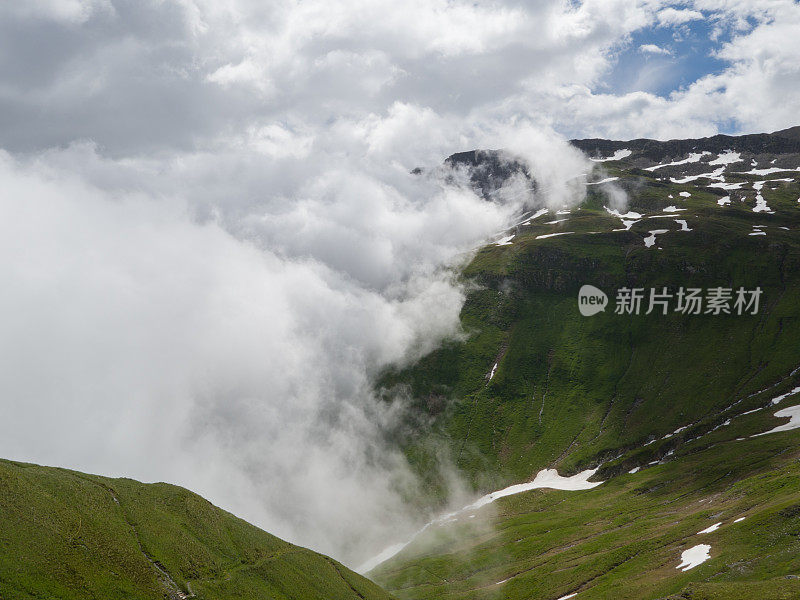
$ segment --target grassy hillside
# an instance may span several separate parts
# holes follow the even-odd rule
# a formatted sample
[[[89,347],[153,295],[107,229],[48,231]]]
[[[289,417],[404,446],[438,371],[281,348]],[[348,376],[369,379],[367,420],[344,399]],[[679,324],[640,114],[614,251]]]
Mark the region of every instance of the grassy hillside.
[[[618,176],[615,184],[628,191],[629,209],[645,215],[628,229],[604,208],[610,198],[600,187],[592,188],[584,204],[567,215],[543,215],[510,232],[516,234],[510,245],[491,245],[479,251],[463,275],[472,287],[461,315],[468,339],[442,347],[408,369],[386,373],[380,384],[389,390],[406,388],[432,426],[422,434],[413,429],[402,442],[421,473],[428,474],[442,445],[479,491],[526,479],[548,465],[571,473],[657,439],[640,458],[661,456],[681,441],[725,421],[729,406],[755,407],[751,393],[787,378],[800,363],[800,186],[796,180],[769,182],[761,190],[774,214],[755,213],[754,175],[727,176],[729,182],[741,181],[745,192],[727,207],[718,205],[722,192],[704,185],[708,180],[678,185],[657,174],[619,163],[606,163],[604,176]],[[615,315],[614,295],[621,287],[652,289],[707,288],[762,288],[760,311],[755,315],[659,314]],[[577,292],[583,284],[593,284],[610,295],[611,307],[592,317],[582,317],[577,308]],[[643,243],[650,230],[667,229],[650,248]],[[693,425],[669,440],[659,440],[666,434],[686,425]],[[538,236],[565,232],[569,235],[542,238]],[[765,235],[749,235],[762,225]],[[430,475],[431,490],[439,483]],[[664,213],[669,206],[682,210]]]
[[[556,599],[577,592],[576,600],[639,600],[671,597],[677,600],[788,600],[800,597],[800,430],[741,440],[737,438],[778,425],[768,411],[737,418],[731,425],[701,439],[681,446],[668,461],[615,477],[589,491],[538,490],[500,499],[489,507],[462,515],[458,522],[430,529],[393,560],[377,568],[371,575],[400,598],[414,600]],[[698,544],[709,544],[710,560],[685,572],[677,568],[683,551]],[[717,523],[723,523],[716,531],[702,534],[697,533]]]
[[[602,485],[590,491],[533,491],[505,498],[476,513],[462,514],[456,523],[430,527],[400,554],[370,574],[401,599],[555,599],[572,594],[583,599],[732,599],[800,597],[800,474],[797,430],[749,438],[787,420],[774,418],[771,399],[800,385],[800,197],[797,145],[788,143],[785,155],[764,154],[764,137],[740,142],[741,157],[718,166],[730,140],[711,138],[716,151],[700,155],[702,140],[689,140],[684,148],[645,140],[627,156],[601,164],[591,178],[613,182],[592,186],[581,207],[533,217],[504,234],[503,244],[480,249],[463,274],[470,291],[461,316],[467,338],[437,350],[409,368],[386,373],[380,383],[387,390],[405,389],[429,428],[408,428],[403,441],[411,460],[427,478],[431,494],[442,498],[447,492],[433,467],[446,447],[451,460],[479,493],[530,480],[542,468],[557,468],[563,476],[596,466]],[[620,288],[668,289],[673,295],[681,288],[718,288],[762,288],[758,314],[686,314],[675,312],[646,314],[647,296],[639,315],[615,314],[615,295]],[[603,312],[586,318],[578,311],[577,292],[586,283],[606,291],[611,305]],[[683,551],[702,542],[711,545],[709,561],[686,572],[677,569]],[[625,220],[607,209],[622,190],[628,199]],[[627,144],[586,142],[601,154],[625,150]],[[482,173],[476,180],[484,192],[497,185]],[[723,521],[717,532],[698,535],[699,530]],[[800,403],[794,394],[781,407]]]
[[[359,598],[386,600],[392,597],[367,580],[329,558],[282,541],[216,507],[188,490],[167,484],[144,484],[127,479],[112,479],[60,469],[0,460],[0,597],[4,600],[50,599],[69,600],[157,600],[193,597],[201,599],[349,600]]]

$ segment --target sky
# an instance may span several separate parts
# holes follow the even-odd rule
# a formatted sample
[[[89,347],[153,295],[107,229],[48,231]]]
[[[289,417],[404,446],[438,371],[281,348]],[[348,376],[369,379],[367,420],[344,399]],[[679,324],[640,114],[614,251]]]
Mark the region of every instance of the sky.
[[[400,501],[417,484],[402,455],[382,435],[407,417],[407,398],[377,399],[371,382],[386,367],[409,364],[447,339],[464,337],[457,318],[466,292],[452,275],[475,249],[504,230],[524,206],[560,208],[581,202],[588,162],[565,141],[574,137],[669,138],[772,131],[800,124],[800,5],[789,0],[630,0],[448,1],[32,0],[0,3],[0,207],[0,456],[146,480],[179,483],[284,538],[326,552],[353,566],[423,520]],[[492,203],[476,196],[457,172],[446,178],[441,162],[448,154],[475,148],[501,148],[524,162],[543,185],[529,198],[511,183]],[[444,458],[441,465],[455,503],[469,496]]]

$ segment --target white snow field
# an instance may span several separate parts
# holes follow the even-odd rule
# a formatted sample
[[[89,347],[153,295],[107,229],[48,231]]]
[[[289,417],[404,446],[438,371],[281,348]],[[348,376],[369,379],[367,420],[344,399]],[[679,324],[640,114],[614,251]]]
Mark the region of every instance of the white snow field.
[[[652,171],[665,167],[676,166],[690,163],[699,162],[702,156],[710,152],[705,151],[701,153],[694,153],[690,154],[688,158],[682,160],[669,163],[656,165],[651,167],[647,167],[645,170]]]
[[[681,557],[681,563],[675,568],[687,571],[701,564],[709,559],[711,546],[707,544],[699,544],[682,552]]]
[[[586,470],[570,477],[561,477],[555,469],[544,469],[538,473],[534,479],[530,482],[513,485],[498,491],[493,492],[482,497],[462,510],[474,510],[486,505],[500,498],[531,490],[544,488],[574,491],[592,489],[603,482],[588,482],[589,478],[596,473],[597,469]]]
[[[569,477],[561,477],[555,469],[545,469],[540,471],[532,481],[525,483],[513,485],[486,495],[459,510],[441,515],[427,523],[405,542],[393,544],[365,562],[355,570],[360,573],[366,573],[397,554],[407,546],[432,525],[438,525],[452,522],[459,514],[469,511],[474,511],[500,498],[536,489],[546,488],[551,489],[573,491],[587,490],[602,484],[603,482],[589,482],[588,479],[597,472],[597,469],[586,470]]]
[[[615,160],[620,160],[626,158],[632,154],[632,151],[628,149],[622,149],[615,151],[615,153],[609,157],[601,158],[591,158],[589,159],[595,162],[601,162]]]
[[[710,184],[708,187],[717,187],[727,191],[728,190],[736,190],[741,188],[747,182],[743,182],[729,183],[721,182],[719,183]]]
[[[789,422],[762,433],[756,434],[750,437],[754,437],[785,431],[787,431],[800,428],[800,405],[782,409],[773,414],[775,417],[784,418],[789,417]]]
[[[650,235],[644,238],[644,243],[646,247],[650,247],[654,246],[656,240],[656,236],[661,234],[668,233],[669,230],[663,229],[653,230],[649,231]]]
[[[766,182],[764,181],[758,181],[753,183],[753,188],[756,192],[756,205],[753,209],[753,212],[766,212],[773,213],[772,209],[770,209],[761,193],[763,186]]]
[[[784,168],[770,167],[772,168],[758,169],[751,169],[750,171],[742,172],[738,172],[735,174],[756,175],[760,175],[758,176],[773,174],[773,173],[784,172],[800,171],[800,168],[793,169],[791,168]]]
[[[712,172],[695,175],[691,175],[681,178],[670,178],[670,182],[678,184],[685,184],[703,178],[724,181],[724,177],[722,175],[725,169],[724,166],[717,169]]]
[[[726,150],[723,154],[719,154],[717,158],[710,161],[708,164],[713,166],[720,165],[726,165],[735,163],[740,161],[741,157],[740,153],[730,150]]]

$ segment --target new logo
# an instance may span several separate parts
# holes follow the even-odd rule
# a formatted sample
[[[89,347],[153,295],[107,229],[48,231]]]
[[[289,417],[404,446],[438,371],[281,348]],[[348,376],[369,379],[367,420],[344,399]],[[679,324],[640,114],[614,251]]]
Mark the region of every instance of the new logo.
[[[580,313],[584,316],[591,316],[599,312],[604,311],[608,304],[608,297],[603,291],[591,285],[584,285],[579,289],[578,300],[578,305]]]

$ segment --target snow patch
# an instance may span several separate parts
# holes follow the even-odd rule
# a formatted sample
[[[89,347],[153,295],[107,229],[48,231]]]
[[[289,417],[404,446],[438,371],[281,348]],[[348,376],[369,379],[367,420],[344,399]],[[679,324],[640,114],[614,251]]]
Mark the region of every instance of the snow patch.
[[[788,423],[778,426],[768,431],[750,436],[755,437],[780,432],[792,430],[800,428],[800,405],[782,409],[773,414],[775,417],[784,418],[788,417],[790,419]]]
[[[701,178],[716,179],[720,179],[725,169],[724,166],[712,172],[708,173],[687,176],[683,178],[670,178],[670,182],[677,184],[683,184],[691,182]]]
[[[619,179],[619,177],[611,177],[595,182],[589,182],[585,185],[598,185],[607,183],[615,181]]]
[[[525,218],[520,222],[513,226],[514,227],[525,225],[529,225],[532,221],[548,213],[550,209],[544,208],[538,210],[530,216]]]
[[[652,247],[655,243],[656,239],[656,235],[667,233],[670,230],[661,229],[656,230],[652,230],[649,232],[650,234],[648,237],[644,238],[644,243],[646,247]]]
[[[513,244],[511,240],[515,237],[515,234],[511,234],[513,235],[507,236],[502,238],[496,242],[495,243],[496,246],[502,246],[509,245]]]
[[[749,171],[737,173],[737,174],[758,175],[766,175],[781,172],[800,171],[800,167],[795,169],[789,168],[783,168],[771,167],[764,169],[752,169]]]
[[[543,239],[557,236],[571,234],[575,232],[570,231],[568,232],[562,232],[547,234],[539,235],[534,239]]]
[[[717,187],[727,191],[730,190],[736,190],[741,188],[746,182],[727,183],[722,182],[718,183],[711,184],[707,187]]]
[[[681,557],[681,563],[675,568],[687,571],[701,564],[709,559],[711,546],[707,544],[699,544],[682,552]]]
[[[495,501],[500,498],[535,489],[545,488],[574,491],[592,489],[603,482],[589,482],[588,479],[597,472],[597,469],[590,469],[569,477],[561,477],[555,469],[544,469],[538,473],[533,481],[520,484],[516,484],[495,492],[486,495],[461,510],[475,510]]]
[[[690,193],[686,191],[683,191],[679,193],[679,196],[686,198],[691,197],[691,193]]]
[[[629,231],[633,224],[640,222],[638,221],[640,220],[629,220],[623,219],[622,222],[623,228],[619,229],[614,229],[611,231]]]
[[[784,399],[789,396],[791,396],[795,394],[800,393],[800,386],[799,386],[785,393],[776,397],[771,400],[772,405],[776,405],[780,403]]]
[[[689,228],[686,220],[681,220],[675,219],[675,222],[681,225],[681,230],[679,231],[691,231],[693,230]]]
[[[717,530],[722,524],[722,522],[718,522],[703,530],[698,532],[697,534],[704,534],[713,532]]]
[[[718,157],[707,164],[714,166],[719,165],[727,165],[735,163],[740,161],[741,157],[740,153],[731,150],[727,150],[723,153],[718,155]]]
[[[730,196],[726,196],[721,198],[717,201],[718,205],[722,206],[729,205],[731,202],[731,198]]]
[[[610,214],[619,218],[624,219],[641,219],[644,215],[633,211],[629,211],[625,214],[621,214],[618,210],[605,207],[605,210]]]
[[[679,208],[673,205],[663,208],[663,212],[667,213],[684,211],[687,209],[683,208]]]
[[[615,153],[609,157],[601,158],[591,158],[589,159],[595,162],[601,162],[615,160],[620,160],[626,158],[632,154],[632,151],[628,149],[622,149],[615,151]]]
[[[756,205],[753,209],[753,212],[767,212],[771,213],[773,212],[768,206],[761,192],[765,181],[758,181],[753,183],[753,189],[757,192],[756,199]]]
[[[533,481],[526,483],[513,485],[498,491],[486,495],[469,505],[453,512],[444,514],[427,523],[405,542],[391,545],[375,556],[366,561],[355,570],[359,573],[366,573],[396,555],[412,542],[432,525],[441,525],[455,521],[457,516],[462,513],[474,510],[491,503],[500,498],[535,489],[546,488],[571,491],[588,490],[601,484],[604,482],[588,482],[589,478],[596,473],[598,469],[586,470],[570,477],[561,477],[555,469],[544,469],[537,474]]]
[[[688,158],[679,161],[675,161],[670,163],[662,164],[651,167],[648,167],[644,170],[651,171],[651,172],[664,167],[676,166],[691,163],[699,162],[702,156],[706,154],[711,154],[707,151],[703,151],[702,153],[691,153]]]

